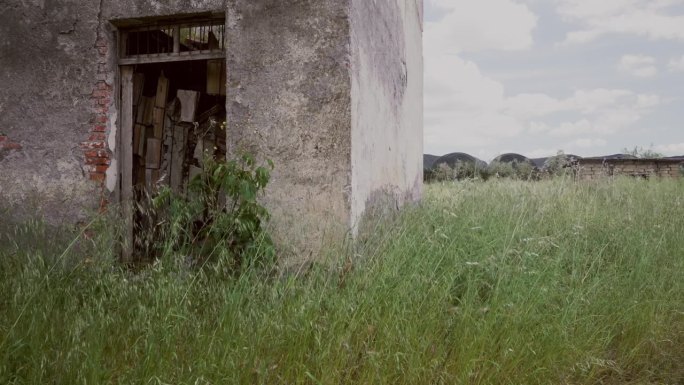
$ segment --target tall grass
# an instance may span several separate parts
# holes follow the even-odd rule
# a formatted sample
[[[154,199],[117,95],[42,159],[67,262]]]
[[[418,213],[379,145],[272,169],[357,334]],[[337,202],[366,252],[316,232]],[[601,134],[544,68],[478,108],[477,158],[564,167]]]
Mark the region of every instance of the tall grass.
[[[294,276],[254,270],[237,277],[222,277],[209,267],[201,272],[169,269],[162,263],[135,274],[112,268],[109,262],[99,263],[98,249],[71,247],[73,263],[60,263],[63,250],[18,240],[34,235],[25,229],[4,237],[0,266],[0,383],[61,383],[222,384],[227,383],[306,384],[684,384],[684,181],[643,181],[620,179],[606,182],[576,184],[569,181],[460,183],[428,186],[424,203],[391,220],[380,221],[352,247],[332,247],[326,251],[337,263],[316,265]]]

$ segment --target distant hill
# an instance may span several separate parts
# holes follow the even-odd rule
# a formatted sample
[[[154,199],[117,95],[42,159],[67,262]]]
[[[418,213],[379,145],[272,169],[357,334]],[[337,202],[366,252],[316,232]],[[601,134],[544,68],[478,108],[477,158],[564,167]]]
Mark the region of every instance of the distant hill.
[[[423,157],[423,166],[424,170],[429,170],[433,168],[434,163],[440,156],[433,155],[429,154],[424,154]]]
[[[534,158],[530,159],[534,164],[536,167],[540,169],[543,168],[549,157],[545,157],[541,158]]]
[[[506,153],[508,154],[503,154],[496,157],[493,161],[494,162],[507,163],[511,163],[515,162],[520,164],[521,163],[526,163],[530,164],[534,166],[536,164],[532,160],[520,154],[514,153]]]
[[[455,167],[458,162],[465,163],[471,163],[481,168],[487,168],[487,163],[469,154],[460,152],[454,152],[440,157],[433,162],[433,168],[438,166],[441,164],[445,164],[451,167]]]
[[[637,157],[629,154],[613,154],[611,155],[607,155],[591,157],[587,157],[584,159],[637,159]]]

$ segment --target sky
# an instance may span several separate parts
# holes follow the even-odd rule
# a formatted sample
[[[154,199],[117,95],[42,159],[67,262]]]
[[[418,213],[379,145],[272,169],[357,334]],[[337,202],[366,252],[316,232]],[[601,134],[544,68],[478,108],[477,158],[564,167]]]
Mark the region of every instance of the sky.
[[[465,152],[487,161],[502,153],[517,152],[532,158],[554,155],[560,150],[568,154],[591,156],[614,154],[636,146],[654,150],[668,156],[684,154],[684,0],[425,0],[424,58],[425,62],[425,153],[440,155],[453,152]]]

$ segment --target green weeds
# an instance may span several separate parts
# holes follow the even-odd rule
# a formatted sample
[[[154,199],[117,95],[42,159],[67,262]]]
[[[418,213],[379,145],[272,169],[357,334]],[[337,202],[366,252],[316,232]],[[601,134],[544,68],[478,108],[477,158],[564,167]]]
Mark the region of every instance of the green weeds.
[[[0,259],[0,383],[45,383],[244,384],[681,384],[684,378],[684,181],[619,179],[597,183],[579,183],[559,179],[534,183],[504,180],[429,185],[423,205],[405,210],[397,221],[377,223],[353,250],[339,250],[339,265],[314,265],[305,275],[281,276],[255,267],[239,275],[217,275],[211,269],[169,270],[162,261],[136,274],[86,259],[70,264],[58,263],[67,245],[43,247],[30,228],[3,235]],[[78,261],[78,253],[91,248],[71,248],[62,258]]]

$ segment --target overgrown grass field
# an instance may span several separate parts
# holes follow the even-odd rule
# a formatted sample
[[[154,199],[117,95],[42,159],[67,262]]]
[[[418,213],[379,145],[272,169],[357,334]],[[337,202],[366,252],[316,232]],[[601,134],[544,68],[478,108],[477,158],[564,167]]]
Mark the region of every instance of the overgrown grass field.
[[[212,263],[203,270],[176,268],[162,262],[135,274],[111,266],[111,248],[80,240],[65,253],[65,244],[47,237],[40,225],[24,225],[0,235],[0,383],[5,384],[609,384],[684,384],[684,181],[613,180],[596,183],[580,183],[559,179],[540,182],[498,181],[428,185],[423,204],[371,226],[357,244],[329,248],[324,255],[329,261],[289,274],[250,268],[238,277],[224,277]]]

